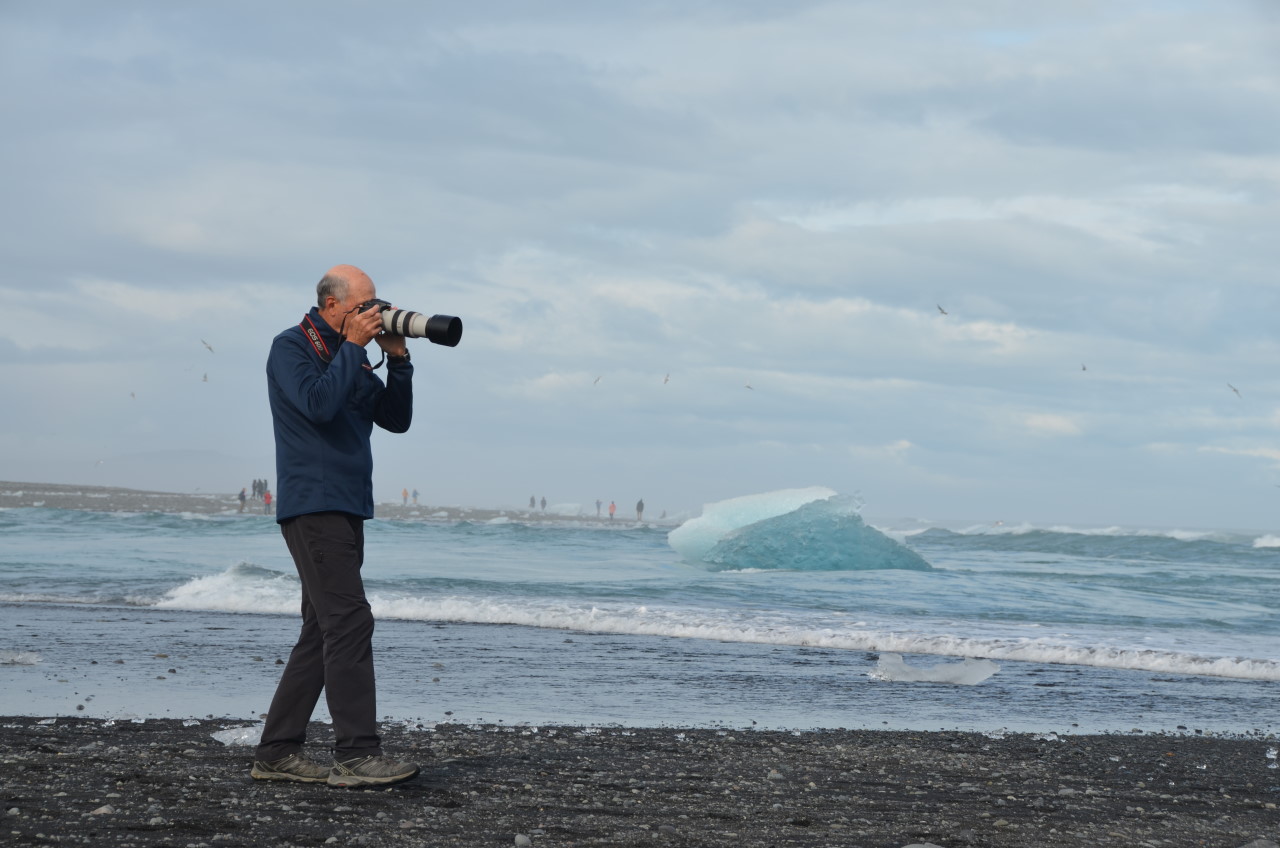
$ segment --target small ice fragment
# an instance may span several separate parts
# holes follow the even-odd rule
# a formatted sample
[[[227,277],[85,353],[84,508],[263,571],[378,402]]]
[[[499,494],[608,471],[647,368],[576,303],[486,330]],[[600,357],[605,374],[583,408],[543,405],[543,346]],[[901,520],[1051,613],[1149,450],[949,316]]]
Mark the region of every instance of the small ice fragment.
[[[886,652],[881,654],[876,667],[866,674],[873,679],[897,682],[921,682],[944,683],[960,685],[975,685],[984,681],[999,671],[1001,666],[989,660],[965,658],[962,663],[945,663],[923,668],[910,666],[905,663],[901,655],[897,653]]]
[[[50,719],[45,719],[37,722],[38,725],[53,725],[57,722],[55,718],[48,718]]]
[[[1274,748],[1269,748],[1265,755],[1267,759],[1276,760],[1279,755],[1280,757],[1280,749]]]
[[[229,728],[210,734],[213,739],[227,746],[243,746],[256,745],[261,738],[263,724],[252,725]]]
[[[196,726],[200,725],[200,721],[192,719],[188,719],[183,721],[183,726],[186,727]]]

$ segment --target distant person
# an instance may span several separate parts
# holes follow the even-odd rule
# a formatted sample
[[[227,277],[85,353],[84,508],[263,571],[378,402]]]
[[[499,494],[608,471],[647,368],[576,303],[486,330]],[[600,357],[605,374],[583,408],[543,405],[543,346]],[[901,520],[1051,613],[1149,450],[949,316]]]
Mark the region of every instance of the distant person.
[[[407,506],[409,495],[407,488],[402,489],[402,505]]]
[[[270,514],[273,500],[272,495],[269,489],[264,489],[263,494],[263,514]]]
[[[541,499],[541,509],[545,514],[547,502],[544,495]]]
[[[415,488],[412,493],[413,504],[414,503],[416,507],[418,505],[419,491]]]
[[[372,641],[374,623],[360,574],[364,558],[364,521],[374,516],[370,435],[374,424],[393,433],[406,433],[412,421],[412,367],[404,336],[384,333],[379,311],[359,307],[377,295],[373,281],[361,269],[342,264],[328,271],[316,287],[318,305],[273,340],[267,363],[268,391],[274,426],[278,483],[284,493],[277,519],[301,581],[302,628],[271,702],[251,771],[252,778],[351,786],[388,785],[415,777],[419,767],[384,756],[378,731]],[[333,768],[314,763],[303,751],[309,721],[323,690],[335,736]],[[375,340],[387,359],[386,384],[376,375],[363,348]]]
[[[246,490],[243,486],[238,496],[239,504],[239,512],[243,513],[245,507],[246,499]]]
[[[529,509],[533,511],[536,507],[536,499],[534,495],[531,495],[529,501]]]
[[[595,504],[597,517],[601,517],[602,500],[596,499]]]
[[[644,509],[644,502],[642,498],[636,503],[636,508],[637,522],[641,522]]]
[[[611,501],[609,505],[608,510],[609,519],[613,521],[616,510],[616,506],[615,502]]]

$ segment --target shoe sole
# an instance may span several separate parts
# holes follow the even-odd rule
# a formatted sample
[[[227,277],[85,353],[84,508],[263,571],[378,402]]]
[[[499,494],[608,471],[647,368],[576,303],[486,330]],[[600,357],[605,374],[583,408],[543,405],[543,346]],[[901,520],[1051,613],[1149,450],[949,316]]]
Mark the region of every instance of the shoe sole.
[[[266,772],[260,771],[255,768],[251,770],[250,777],[256,780],[300,782],[305,783],[314,783],[327,782],[328,776],[308,777],[281,772]]]
[[[342,788],[355,788],[365,786],[384,786],[402,782],[412,779],[420,773],[420,769],[416,768],[410,773],[386,777],[368,777],[356,775],[347,775],[337,776],[330,774],[326,781],[329,785]]]

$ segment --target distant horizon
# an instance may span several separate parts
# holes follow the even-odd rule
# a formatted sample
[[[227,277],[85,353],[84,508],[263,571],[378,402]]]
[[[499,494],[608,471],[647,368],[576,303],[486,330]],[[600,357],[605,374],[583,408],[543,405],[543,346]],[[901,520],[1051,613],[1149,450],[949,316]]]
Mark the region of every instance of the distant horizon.
[[[1161,532],[1233,532],[1268,535],[1273,529],[1264,527],[1199,525],[1192,523],[1177,524],[1106,522],[1077,522],[1054,520],[1006,519],[989,519],[959,516],[930,516],[868,512],[864,509],[860,513],[868,522],[885,521],[928,525],[946,529],[986,527],[1002,527],[1006,532],[1024,528],[1045,530],[1060,529],[1065,532],[1089,532],[1114,528],[1129,531],[1147,530]],[[548,501],[545,514],[540,505],[531,510],[526,503],[437,501],[429,502],[419,496],[419,503],[414,504],[411,497],[407,508],[463,509],[496,512],[500,511],[529,512],[553,518],[594,517],[594,498],[589,501],[574,500]],[[26,487],[53,486],[73,488],[111,490],[130,493],[235,499],[240,489],[222,490],[199,488],[188,489],[142,488],[99,483],[0,479],[0,487]],[[700,516],[705,508],[736,498],[772,494],[783,489],[747,492],[717,501],[706,502],[693,511],[671,512],[664,518],[660,517],[663,510],[652,511],[646,502],[644,523],[683,522]],[[375,492],[375,505],[404,508],[399,491],[380,498]],[[618,521],[635,522],[633,501],[625,507],[618,503]],[[580,512],[572,515],[552,512],[556,507],[579,506]],[[610,501],[603,499],[602,518]]]

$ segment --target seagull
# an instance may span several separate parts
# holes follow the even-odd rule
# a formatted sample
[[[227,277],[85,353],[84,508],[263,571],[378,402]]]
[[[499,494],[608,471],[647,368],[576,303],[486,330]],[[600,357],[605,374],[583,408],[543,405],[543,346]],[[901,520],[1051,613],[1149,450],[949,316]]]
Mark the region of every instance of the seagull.
[[[1083,371],[1087,371],[1087,368],[1083,363],[1082,366],[1081,370]]]
[[[136,394],[133,392],[131,392],[130,395],[131,398],[136,400]]]
[[[208,382],[208,378],[207,371],[203,376],[202,381],[207,383]]]
[[[939,305],[937,305],[938,311],[943,315],[948,315],[949,313]]]
[[[744,387],[747,389],[752,390],[754,390],[752,386],[750,384],[746,384]]]
[[[200,339],[201,343],[212,353],[215,352],[213,348],[206,340]]]
[[[670,376],[668,372],[664,378],[663,383],[665,386],[669,381]]]
[[[593,382],[593,386],[599,383],[602,378],[602,376],[597,376]]]
[[[1227,383],[1228,387],[1239,397],[1242,399],[1242,396],[1239,390],[1231,384]]]

